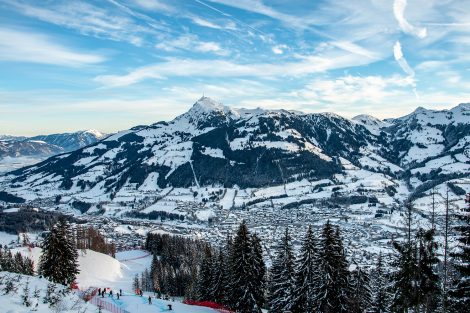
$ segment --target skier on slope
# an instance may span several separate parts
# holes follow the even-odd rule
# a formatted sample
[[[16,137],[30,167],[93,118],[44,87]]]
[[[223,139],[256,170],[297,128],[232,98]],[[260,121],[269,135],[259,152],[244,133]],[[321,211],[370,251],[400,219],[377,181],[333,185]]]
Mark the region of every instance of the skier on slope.
[[[150,295],[148,298],[148,302],[150,306],[152,304],[152,300]]]

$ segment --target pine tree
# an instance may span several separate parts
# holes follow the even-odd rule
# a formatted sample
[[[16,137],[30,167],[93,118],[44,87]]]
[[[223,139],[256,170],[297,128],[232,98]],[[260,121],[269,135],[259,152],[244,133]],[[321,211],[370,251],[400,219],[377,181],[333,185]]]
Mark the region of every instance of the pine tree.
[[[470,307],[470,192],[466,197],[467,206],[459,215],[459,219],[461,220],[462,224],[454,228],[461,234],[457,239],[459,243],[459,250],[451,256],[455,258],[454,266],[458,272],[459,276],[454,282],[449,294],[450,294],[453,304],[453,310],[456,312],[463,312]]]
[[[240,225],[233,241],[230,253],[229,265],[230,269],[230,306],[235,310],[246,313],[261,313],[261,307],[259,306],[257,297],[260,292],[261,291],[256,289],[260,286],[255,280],[259,273],[255,273],[254,261],[254,253],[252,243],[252,238],[244,221]]]
[[[427,230],[419,229],[417,236],[418,245],[417,274],[417,302],[423,312],[431,312],[436,310],[438,303],[438,299],[440,299],[440,284],[439,277],[435,271],[436,266],[439,261],[437,254],[437,244],[434,239],[434,229]]]
[[[378,257],[376,266],[372,273],[373,280],[372,281],[372,312],[377,313],[389,313],[389,305],[390,297],[388,289],[389,289],[389,284],[387,276],[384,270],[382,254],[380,253]]]
[[[213,274],[211,283],[210,294],[211,297],[216,303],[225,304],[226,302],[228,292],[227,287],[226,288],[229,278],[227,271],[226,257],[224,254],[224,250],[220,249],[217,255],[217,260],[213,264]]]
[[[349,297],[350,292],[348,283],[349,279],[348,266],[345,256],[341,238],[338,229],[335,231],[328,220],[323,229],[320,240],[319,250],[318,279],[316,285],[316,300],[317,312],[332,313],[350,312]]]
[[[139,289],[141,289],[141,285],[139,279],[138,274],[135,274],[135,276],[133,282],[133,288],[136,292]]]
[[[270,270],[269,289],[269,302],[270,312],[277,313],[283,313],[286,311],[290,310],[293,305],[294,301],[295,276],[294,267],[294,257],[292,249],[291,237],[287,227],[284,235],[276,248],[276,254]]]
[[[254,295],[257,306],[261,308],[265,303],[266,278],[267,270],[265,263],[264,264],[263,252],[260,238],[254,233],[251,237],[252,252],[252,256],[251,260],[254,271]]]
[[[211,285],[213,278],[213,261],[212,250],[210,246],[206,246],[204,259],[202,261],[198,279],[197,292],[198,299],[202,301],[212,301],[211,292]]]
[[[79,272],[78,267],[78,254],[73,241],[73,236],[69,226],[65,219],[61,219],[51,230],[46,237],[42,246],[43,252],[40,258],[40,271],[43,276],[54,282],[66,286],[70,286],[75,281],[76,276]]]
[[[29,280],[27,280],[23,289],[23,293],[21,297],[23,305],[27,307],[30,307],[31,305],[29,284]]]
[[[402,242],[393,242],[393,246],[397,253],[395,260],[391,264],[397,269],[392,275],[392,290],[394,291],[391,308],[395,311],[405,311],[417,305],[416,284],[416,274],[418,270],[416,262],[417,249],[416,244],[412,237],[412,232],[413,214],[412,216],[413,206],[409,202],[404,205],[406,209],[404,222],[406,231],[405,236],[405,240]]]
[[[292,310],[294,312],[314,312],[316,308],[315,303],[316,282],[318,281],[317,276],[318,254],[316,241],[311,226],[309,226],[302,244],[300,251],[300,255],[296,263],[296,265],[294,299]]]
[[[372,292],[370,286],[370,278],[368,273],[366,272],[356,264],[356,269],[352,272],[350,277],[351,293],[349,297],[351,302],[351,312],[361,313],[371,311],[372,307]]]

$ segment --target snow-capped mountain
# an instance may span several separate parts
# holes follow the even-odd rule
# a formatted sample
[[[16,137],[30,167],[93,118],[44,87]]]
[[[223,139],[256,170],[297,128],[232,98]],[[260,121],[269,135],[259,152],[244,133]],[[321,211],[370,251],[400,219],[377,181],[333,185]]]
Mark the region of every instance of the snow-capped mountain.
[[[470,104],[462,104],[448,111],[431,111],[420,108],[405,117],[383,121],[364,115],[350,120],[331,113],[307,114],[282,110],[253,110],[229,108],[204,96],[187,112],[169,122],[160,122],[147,126],[141,126],[114,134],[103,140],[78,150],[52,157],[38,164],[15,171],[1,178],[7,191],[28,200],[40,199],[66,195],[94,204],[104,201],[121,201],[123,197],[132,197],[133,201],[153,195],[158,198],[174,187],[183,190],[200,190],[208,187],[235,190],[256,190],[282,187],[272,197],[288,197],[290,188],[299,182],[310,186],[302,199],[338,196],[349,197],[363,194],[369,187],[371,196],[384,193],[383,203],[399,203],[416,190],[427,191],[421,186],[432,186],[452,179],[469,177],[470,169],[469,139],[470,135]],[[47,136],[39,138],[54,143],[70,142]],[[325,189],[314,187],[318,182],[331,187],[330,192],[324,193]],[[248,204],[252,199],[245,199]]]
[[[106,135],[95,130],[88,130],[71,133],[67,133],[46,135],[42,135],[31,137],[18,136],[0,135],[0,172],[6,170],[11,170],[21,165],[28,165],[33,164],[52,156],[58,154],[75,150],[92,144],[105,137]]]

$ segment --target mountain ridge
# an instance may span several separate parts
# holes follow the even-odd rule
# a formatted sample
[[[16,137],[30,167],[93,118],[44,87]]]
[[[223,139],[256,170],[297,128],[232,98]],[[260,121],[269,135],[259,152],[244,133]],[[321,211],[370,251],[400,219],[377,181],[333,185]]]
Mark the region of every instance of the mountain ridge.
[[[367,175],[375,177],[384,187],[404,190],[399,196],[395,191],[386,201],[400,203],[416,189],[433,181],[448,180],[470,174],[470,119],[466,119],[468,105],[461,105],[447,111],[418,111],[401,118],[384,121],[365,116],[349,119],[330,113],[302,113],[283,110],[232,109],[203,96],[191,109],[171,121],[136,127],[112,135],[86,147],[53,157],[38,164],[17,170],[1,177],[0,184],[9,192],[29,200],[34,200],[58,196],[71,195],[76,199],[96,204],[102,201],[114,202],[124,193],[130,193],[134,199],[148,197],[148,192],[159,194],[170,188],[197,189],[218,186],[222,188],[245,190],[285,186],[300,181],[313,183],[326,180],[340,188],[342,181],[351,179],[357,171],[364,172],[364,177],[354,179],[364,180]],[[360,193],[361,188],[357,187],[351,194]]]

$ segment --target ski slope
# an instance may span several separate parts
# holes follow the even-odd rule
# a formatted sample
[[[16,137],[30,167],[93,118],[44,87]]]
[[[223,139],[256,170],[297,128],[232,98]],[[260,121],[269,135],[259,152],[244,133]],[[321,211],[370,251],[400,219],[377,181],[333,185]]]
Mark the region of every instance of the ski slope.
[[[146,269],[150,269],[152,259],[152,255],[146,251],[140,250],[121,251],[116,254],[116,258],[87,249],[88,250],[80,250],[78,260],[80,272],[77,278],[77,284],[81,290],[86,290],[89,288],[108,288],[113,291],[114,295],[121,289],[123,291],[123,295],[120,300],[108,296],[100,300],[110,303],[130,313],[163,312],[168,311],[168,304],[172,304],[174,313],[212,313],[217,311],[213,309],[187,305],[177,302],[155,299],[153,293],[145,293],[143,297],[136,296],[132,288],[132,283],[136,274],[139,275]],[[26,247],[12,249],[13,253],[19,252],[24,256],[31,258],[37,268],[42,249],[37,247],[31,249]],[[152,304],[148,304],[148,297],[152,295]],[[10,312],[24,312],[20,310],[17,311],[13,310]]]

